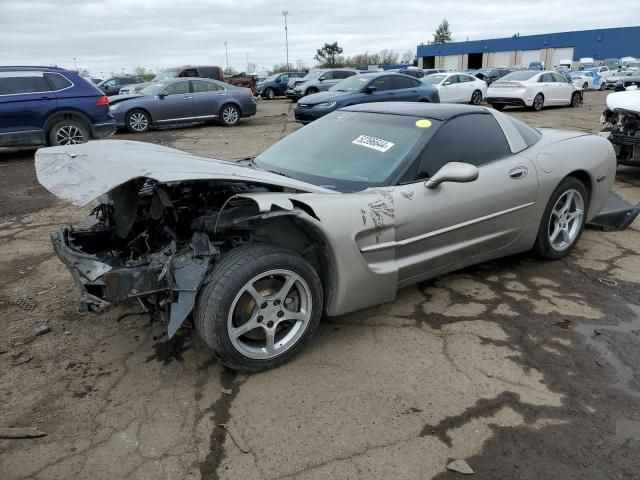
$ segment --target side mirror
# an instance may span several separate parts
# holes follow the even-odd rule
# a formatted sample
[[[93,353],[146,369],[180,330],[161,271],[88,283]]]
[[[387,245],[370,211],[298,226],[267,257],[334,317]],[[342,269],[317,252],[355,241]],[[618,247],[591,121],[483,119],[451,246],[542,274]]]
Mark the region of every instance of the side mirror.
[[[443,83],[443,86],[446,86],[451,85],[451,82],[449,81],[447,81]]]
[[[317,79],[319,80],[317,81],[321,82],[325,81],[325,78],[323,77],[321,77]]]
[[[162,92],[158,94],[158,98],[162,100],[167,96],[168,96],[168,93],[164,92]]]
[[[424,183],[425,187],[429,189],[435,189],[440,184],[444,182],[453,182],[462,183],[471,182],[477,179],[479,175],[479,169],[475,166],[467,163],[455,162],[449,162],[442,167],[430,178]]]
[[[366,94],[370,94],[376,91],[377,89],[377,87],[375,86],[367,86],[364,90],[364,91]]]

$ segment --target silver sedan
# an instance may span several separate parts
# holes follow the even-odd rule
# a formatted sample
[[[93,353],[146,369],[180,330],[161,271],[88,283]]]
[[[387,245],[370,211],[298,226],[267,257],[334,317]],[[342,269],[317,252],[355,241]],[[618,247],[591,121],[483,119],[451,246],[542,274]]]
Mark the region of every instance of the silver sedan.
[[[139,94],[114,96],[109,99],[110,111],[115,117],[117,127],[133,133],[144,133],[154,126],[207,121],[217,121],[226,126],[234,126],[243,118],[256,114],[256,103],[252,92],[249,88],[237,87],[211,79],[189,78],[190,79],[179,78],[153,83],[143,89]]]
[[[71,271],[87,308],[97,310],[135,297],[165,318],[171,337],[188,317],[194,320],[196,330],[224,365],[246,371],[261,371],[285,363],[310,340],[323,314],[332,317],[393,300],[400,288],[477,263],[530,250],[547,261],[562,258],[577,244],[585,223],[598,216],[606,202],[616,171],[615,151],[605,138],[578,132],[533,128],[493,109],[477,106],[388,102],[358,105],[338,110],[288,136],[252,160],[237,164],[202,158],[157,145],[106,140],[83,145],[40,149],[35,157],[39,181],[54,194],[83,207],[99,197],[98,224],[86,229],[69,227],[52,234],[55,251]]]

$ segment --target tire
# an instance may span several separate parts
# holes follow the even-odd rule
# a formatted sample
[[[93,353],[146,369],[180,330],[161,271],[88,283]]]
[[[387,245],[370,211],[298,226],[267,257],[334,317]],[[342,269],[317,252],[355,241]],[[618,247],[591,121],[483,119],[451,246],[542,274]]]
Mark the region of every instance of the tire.
[[[85,143],[90,139],[90,133],[88,128],[84,122],[76,119],[64,119],[55,122],[49,130],[47,135],[49,143],[49,145],[55,146],[62,145],[69,145]]]
[[[127,130],[131,133],[144,133],[150,130],[152,123],[149,113],[144,110],[140,109],[134,109],[127,113],[125,119],[125,123]]]
[[[275,93],[273,89],[271,88],[267,88],[264,93],[264,98],[268,99],[269,100],[273,100],[275,96]]]
[[[321,282],[315,270],[299,255],[281,247],[265,244],[251,244],[236,248],[227,253],[215,267],[209,280],[199,294],[194,312],[196,330],[221,363],[234,370],[248,372],[257,372],[274,368],[287,362],[300,351],[313,335],[320,321],[323,308],[323,295]],[[274,344],[269,352],[266,332],[274,332]],[[283,292],[287,279],[295,282],[288,292]],[[252,326],[243,332],[232,331],[251,322]],[[247,291],[248,285],[252,286],[258,299]],[[293,315],[298,314],[300,319],[288,319],[287,312]],[[291,310],[283,306],[294,304]]]
[[[241,114],[239,108],[233,104],[226,104],[221,107],[219,114],[219,119],[222,125],[227,127],[231,127],[236,125],[240,122]]]
[[[575,108],[579,107],[582,103],[582,96],[581,92],[574,92],[571,97],[570,106]]]
[[[532,109],[535,111],[540,111],[543,109],[544,103],[544,97],[542,93],[538,93],[534,98],[532,105]]]
[[[475,90],[472,94],[470,101],[471,105],[479,105],[482,101],[482,92],[479,90]]]
[[[553,192],[545,209],[533,250],[539,257],[550,260],[554,260],[564,257],[574,248],[582,233],[584,227],[589,204],[588,192],[584,184],[575,177],[565,177]],[[571,203],[568,209],[563,212],[568,199]],[[582,214],[571,216],[580,210]]]
[[[586,81],[585,83],[583,83],[582,87],[585,91],[588,87],[588,83]]]
[[[504,110],[505,106],[504,104],[491,104],[492,107],[497,110],[500,111]]]
[[[606,85],[604,80],[601,80],[600,86],[599,89],[600,91],[604,91],[606,89]]]
[[[319,90],[315,87],[309,87],[305,92],[305,96],[308,95],[314,94],[319,92]]]

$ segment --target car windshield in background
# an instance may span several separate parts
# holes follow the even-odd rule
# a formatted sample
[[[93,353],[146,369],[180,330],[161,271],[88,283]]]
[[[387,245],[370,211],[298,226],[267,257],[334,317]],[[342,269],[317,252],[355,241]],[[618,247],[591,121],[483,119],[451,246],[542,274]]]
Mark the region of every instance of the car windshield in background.
[[[160,81],[176,77],[179,71],[179,69],[165,69],[161,71],[160,70],[159,74],[154,77],[151,81],[154,82]]]
[[[443,79],[447,77],[447,74],[432,74],[424,77],[423,80],[433,85],[439,84]]]
[[[167,82],[156,82],[158,83],[153,83],[147,86],[140,91],[141,94],[150,96],[154,96],[158,94],[159,93],[171,83]]]
[[[439,125],[440,121],[430,120],[417,124],[420,118],[397,115],[342,111],[336,111],[286,137],[255,158],[255,163],[259,168],[284,175],[316,185],[342,192],[359,191],[370,187],[387,185],[413,147],[426,136],[431,137]]]
[[[534,76],[540,74],[540,71],[517,71],[506,75],[499,80],[504,81],[518,81],[529,80]]]
[[[354,75],[338,83],[328,90],[335,91],[341,91],[345,92],[360,91],[366,84],[372,78]]]

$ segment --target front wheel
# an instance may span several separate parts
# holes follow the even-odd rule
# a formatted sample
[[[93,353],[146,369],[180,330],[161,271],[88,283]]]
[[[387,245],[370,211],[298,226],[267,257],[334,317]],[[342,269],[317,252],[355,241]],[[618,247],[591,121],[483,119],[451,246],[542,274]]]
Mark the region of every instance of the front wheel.
[[[579,107],[582,103],[582,94],[579,92],[574,92],[572,95],[570,105],[572,107]]]
[[[544,96],[540,93],[538,93],[534,98],[532,106],[533,111],[540,111],[543,109],[544,103]]]
[[[585,91],[588,87],[588,83],[586,81],[585,83],[583,83],[582,87]]]
[[[126,122],[125,122],[127,130],[132,133],[143,133],[148,131],[151,127],[151,119],[148,113],[143,110],[137,109],[133,110],[126,115]]]
[[[267,88],[264,93],[265,98],[269,100],[273,100],[275,96],[275,93],[273,89],[271,88]]]
[[[560,183],[551,196],[544,212],[533,251],[542,258],[553,260],[561,258],[568,254],[577,242],[582,232],[585,223],[589,200],[586,188],[581,181],[573,177],[567,177]]]
[[[470,103],[474,105],[479,105],[482,101],[482,92],[479,90],[475,90],[472,94],[471,98]]]
[[[298,254],[277,246],[254,244],[239,247],[229,252],[215,267],[210,280],[200,293],[194,314],[196,329],[204,341],[212,350],[221,363],[234,370],[256,372],[271,369],[288,361],[301,350],[313,335],[319,323],[323,308],[323,297],[321,283],[315,270]]]
[[[600,91],[604,91],[606,86],[604,81],[601,81],[599,89]]]
[[[234,126],[238,124],[240,120],[240,113],[239,108],[231,104],[227,104],[222,107],[220,114],[220,119],[222,124],[229,127]]]

